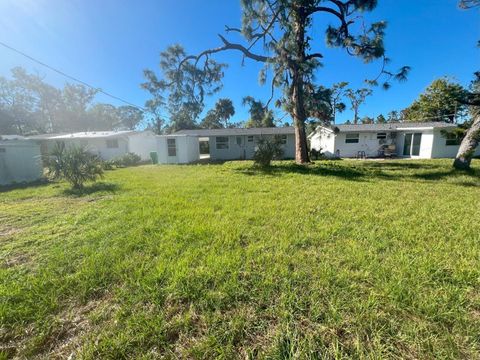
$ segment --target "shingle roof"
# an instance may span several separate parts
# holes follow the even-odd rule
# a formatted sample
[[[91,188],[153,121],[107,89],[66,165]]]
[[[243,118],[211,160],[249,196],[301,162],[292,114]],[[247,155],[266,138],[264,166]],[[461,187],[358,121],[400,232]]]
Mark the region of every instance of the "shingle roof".
[[[237,128],[215,129],[208,129],[186,130],[181,130],[174,133],[173,135],[187,135],[203,137],[214,136],[223,136],[246,135],[277,135],[294,134],[294,127],[272,127],[268,128]]]
[[[332,125],[332,127],[336,127],[341,132],[357,132],[380,131],[396,131],[409,128],[447,128],[456,127],[456,124],[441,122],[399,122],[397,123],[375,124],[366,124],[348,125],[346,124]]]

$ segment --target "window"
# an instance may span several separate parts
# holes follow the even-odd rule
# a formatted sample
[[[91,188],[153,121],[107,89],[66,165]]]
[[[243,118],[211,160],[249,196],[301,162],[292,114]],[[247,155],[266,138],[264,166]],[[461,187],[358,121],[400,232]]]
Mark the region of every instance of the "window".
[[[176,139],[172,138],[168,139],[167,140],[168,156],[172,157],[176,156]]]
[[[5,153],[6,152],[6,148],[0,148],[0,153]]]
[[[359,133],[348,133],[346,134],[345,143],[359,143]]]
[[[280,143],[284,145],[287,144],[287,135],[281,135],[280,139]]]
[[[229,138],[227,137],[216,137],[216,149],[220,150],[221,149],[229,149]]]
[[[107,149],[108,148],[116,148],[120,147],[118,145],[118,139],[108,139],[110,140],[106,140]]]
[[[445,134],[446,142],[446,146],[455,146],[460,145],[461,141],[456,135],[455,133],[447,133]]]
[[[377,139],[386,139],[387,137],[387,133],[377,133]]]
[[[254,141],[254,137],[252,136],[248,136],[247,141],[249,142],[253,142]]]
[[[238,146],[242,146],[242,138],[241,136],[237,136],[236,138],[236,142]]]

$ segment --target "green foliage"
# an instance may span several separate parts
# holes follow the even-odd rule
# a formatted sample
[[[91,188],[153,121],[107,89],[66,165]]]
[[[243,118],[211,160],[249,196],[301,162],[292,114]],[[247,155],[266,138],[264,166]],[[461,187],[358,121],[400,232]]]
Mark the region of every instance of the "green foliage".
[[[200,128],[211,129],[216,129],[220,128],[229,127],[228,121],[235,113],[235,111],[232,100],[225,98],[220,98],[216,103],[214,108],[208,111],[206,116],[200,124]]]
[[[383,114],[379,114],[381,115],[378,115],[376,119],[376,123],[381,124],[387,123],[387,119],[385,118]]]
[[[270,167],[272,160],[280,158],[284,153],[280,135],[272,137],[259,137],[256,148],[253,157],[255,164],[261,167]]]
[[[146,82],[140,85],[153,97],[145,103],[148,108],[158,114],[164,106],[168,109],[170,121],[170,131],[195,128],[198,117],[203,110],[205,96],[210,96],[218,92],[222,88],[221,81],[225,66],[207,57],[202,63],[202,69],[198,64],[187,57],[183,47],[179,45],[172,45],[160,54],[160,62],[161,78],[157,77],[153,70],[144,70]]]
[[[89,152],[82,147],[72,146],[67,146],[63,143],[57,143],[51,153],[46,160],[50,178],[55,179],[63,179],[69,182],[75,189],[79,189],[83,187],[84,183],[90,181],[95,182],[98,178],[103,176],[103,165],[101,159],[96,155]]]
[[[129,167],[139,165],[141,162],[141,157],[137,154],[130,152],[125,154],[110,161],[113,166],[120,167]]]
[[[273,111],[269,110],[266,106],[261,100],[257,100],[251,96],[247,96],[242,99],[242,106],[248,106],[249,108],[250,119],[245,123],[245,127],[250,128],[272,127],[276,127]]]
[[[358,114],[360,106],[365,102],[367,97],[372,95],[372,89],[363,88],[361,89],[353,90],[348,88],[345,92],[345,96],[349,99],[351,105],[350,109],[354,112],[354,124],[357,124],[359,119],[359,115]]]
[[[405,121],[418,121],[422,122],[437,121],[441,121],[454,122],[455,119],[459,120],[465,116],[467,108],[463,103],[467,94],[467,90],[459,84],[451,81],[445,77],[434,81],[428,86],[424,93],[420,94],[419,98],[413,102],[410,106],[403,111]]]

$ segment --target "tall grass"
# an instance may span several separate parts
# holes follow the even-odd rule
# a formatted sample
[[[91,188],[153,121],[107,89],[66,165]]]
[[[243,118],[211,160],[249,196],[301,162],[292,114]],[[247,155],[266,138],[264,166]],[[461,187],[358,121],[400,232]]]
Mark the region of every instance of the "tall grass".
[[[480,357],[480,237],[480,172],[452,173],[449,160],[367,162],[347,161],[321,162],[306,168],[287,162],[277,162],[268,170],[254,169],[249,162],[232,162],[221,165],[176,166],[145,166],[106,172],[105,182],[73,194],[64,183],[0,192],[0,352],[3,356],[65,358],[72,354],[85,359],[112,358],[254,358],[277,359],[365,358],[476,358]]]

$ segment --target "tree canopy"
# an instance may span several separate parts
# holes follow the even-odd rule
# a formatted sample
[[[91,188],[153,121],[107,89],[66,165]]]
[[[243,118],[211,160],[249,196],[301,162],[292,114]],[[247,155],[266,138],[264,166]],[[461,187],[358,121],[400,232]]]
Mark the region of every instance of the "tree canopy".
[[[421,122],[436,121],[444,121],[452,123],[465,117],[467,108],[465,104],[463,103],[467,94],[467,90],[459,84],[452,81],[447,78],[442,78],[433,81],[421,95],[407,108],[403,112],[404,120],[409,121]]]

